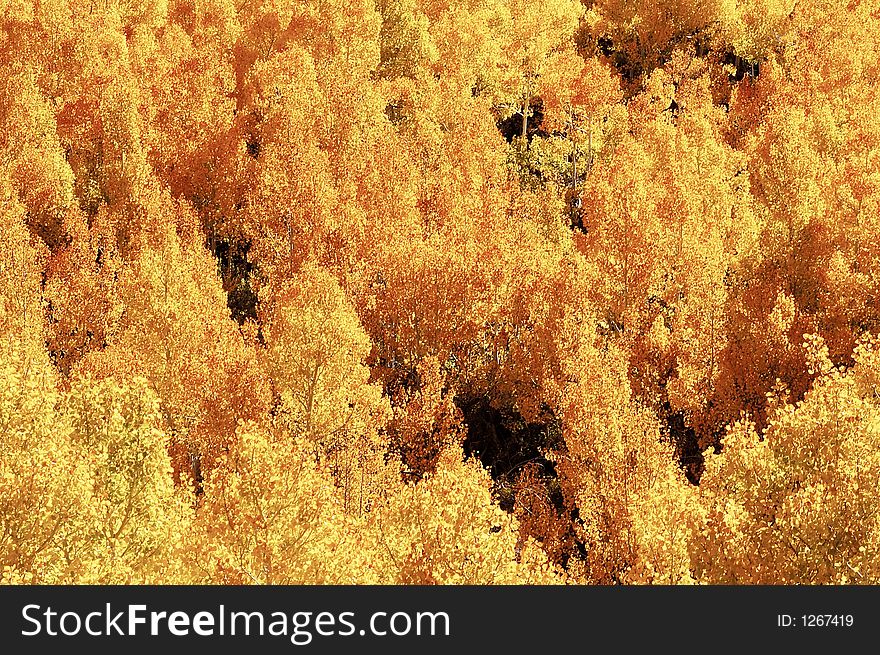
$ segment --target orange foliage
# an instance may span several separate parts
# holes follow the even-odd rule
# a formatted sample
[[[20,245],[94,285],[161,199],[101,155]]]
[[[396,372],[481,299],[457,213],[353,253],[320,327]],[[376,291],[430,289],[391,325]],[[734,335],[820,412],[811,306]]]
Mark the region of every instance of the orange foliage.
[[[173,0],[152,3],[21,0],[0,7],[0,561],[3,582],[516,583],[870,582],[880,581],[879,533],[867,488],[876,488],[876,333],[880,332],[880,12],[877,1],[685,0],[355,0]]]

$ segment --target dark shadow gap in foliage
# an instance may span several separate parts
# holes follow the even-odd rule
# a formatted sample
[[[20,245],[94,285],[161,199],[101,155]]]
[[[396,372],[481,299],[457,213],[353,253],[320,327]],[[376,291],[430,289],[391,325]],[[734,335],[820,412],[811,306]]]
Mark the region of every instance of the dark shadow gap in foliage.
[[[542,127],[544,116],[544,108],[543,99],[534,95],[529,102],[529,113],[526,132],[526,138],[530,143],[535,136],[547,138],[548,134]],[[523,116],[522,109],[504,119],[500,119],[500,114],[496,109],[496,124],[500,132],[509,144],[522,137],[522,128]]]
[[[528,422],[515,408],[495,408],[487,397],[459,398],[455,402],[462,413],[468,432],[463,444],[464,455],[477,457],[490,474],[494,482],[494,492],[501,508],[509,512],[517,512],[517,494],[524,489],[536,491],[545,499],[550,513],[546,516],[547,524],[523,525],[528,534],[542,544],[549,557],[564,569],[574,560],[585,561],[587,557],[587,546],[578,536],[577,526],[580,522],[579,510],[565,495],[556,465],[546,455],[553,452],[565,452],[561,422],[548,407],[539,422]]]
[[[458,399],[454,401],[461,411],[467,428],[467,436],[463,444],[463,450],[466,457],[477,457],[488,471],[495,482],[500,506],[507,511],[512,511],[515,499],[513,489],[519,473],[525,465],[536,465],[541,468],[546,479],[556,481],[557,476],[555,463],[545,457],[544,452],[562,448],[561,423],[548,409],[546,421],[537,423],[529,423],[514,409],[496,409],[486,398]],[[548,491],[557,509],[561,510],[564,504],[560,486],[556,483],[548,486]]]
[[[257,320],[258,297],[251,284],[255,266],[247,259],[251,244],[247,240],[217,239],[208,241],[208,245],[211,249],[218,262],[218,268],[224,290],[227,294],[227,304],[232,316],[239,324],[243,324],[246,320]]]
[[[733,74],[729,74],[728,79],[731,84],[740,82],[747,77],[754,79],[758,77],[760,73],[760,61],[751,61],[735,54],[732,47],[723,54],[722,64],[732,66],[736,69]]]
[[[682,468],[689,482],[694,485],[698,485],[705,467],[705,460],[704,453],[700,445],[700,441],[694,429],[686,424],[684,412],[677,412],[668,412],[665,417],[664,432],[674,447],[676,460]]]
[[[249,137],[246,141],[246,147],[248,155],[254,159],[258,159],[261,152],[261,143],[257,137]]]

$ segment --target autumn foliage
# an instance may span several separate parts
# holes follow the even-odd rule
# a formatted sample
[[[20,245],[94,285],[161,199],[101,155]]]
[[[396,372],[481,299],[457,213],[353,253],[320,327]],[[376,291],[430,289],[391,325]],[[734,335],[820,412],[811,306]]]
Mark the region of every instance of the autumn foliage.
[[[612,0],[290,0],[31,1],[0,2],[0,580],[5,583],[512,584],[879,583],[880,565],[880,2]]]

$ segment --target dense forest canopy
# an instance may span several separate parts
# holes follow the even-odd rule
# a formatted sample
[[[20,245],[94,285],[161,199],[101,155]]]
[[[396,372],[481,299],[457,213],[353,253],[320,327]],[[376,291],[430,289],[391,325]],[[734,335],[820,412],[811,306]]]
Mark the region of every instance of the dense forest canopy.
[[[880,2],[874,0],[223,0],[0,0],[0,581],[12,583],[878,583],[880,576],[880,187]]]

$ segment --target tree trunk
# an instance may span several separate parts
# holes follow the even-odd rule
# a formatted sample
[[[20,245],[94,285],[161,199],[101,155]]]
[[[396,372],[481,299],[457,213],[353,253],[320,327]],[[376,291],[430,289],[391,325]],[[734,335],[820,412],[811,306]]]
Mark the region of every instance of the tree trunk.
[[[525,89],[523,105],[522,138],[522,147],[524,152],[528,150],[527,130],[528,124],[528,115],[530,103],[530,85],[527,81]]]

